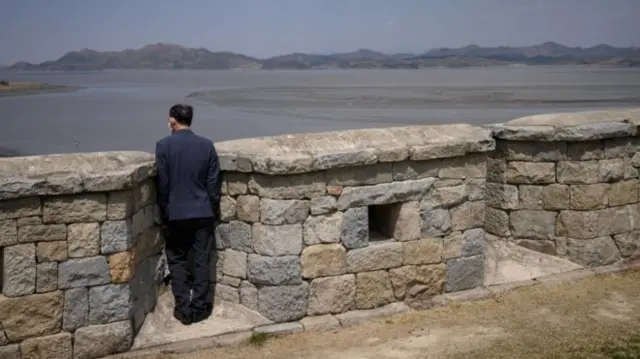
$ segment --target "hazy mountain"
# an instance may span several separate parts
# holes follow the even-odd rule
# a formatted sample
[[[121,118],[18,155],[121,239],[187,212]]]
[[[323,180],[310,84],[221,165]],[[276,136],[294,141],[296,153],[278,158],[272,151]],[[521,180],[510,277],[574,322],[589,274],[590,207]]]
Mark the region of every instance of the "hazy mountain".
[[[8,67],[13,70],[91,70],[114,69],[242,69],[250,68],[273,69],[316,69],[339,68],[415,68],[439,66],[456,67],[479,66],[495,66],[515,64],[535,65],[540,64],[589,64],[631,66],[640,66],[640,47],[618,48],[604,44],[586,48],[566,46],[552,42],[547,42],[542,44],[525,47],[484,47],[473,45],[457,48],[443,48],[433,49],[421,54],[388,54],[368,49],[361,49],[347,53],[321,54],[297,53],[287,54],[264,59],[259,59],[231,52],[212,52],[204,48],[188,48],[177,45],[161,43],[150,45],[137,49],[101,52],[89,49],[69,52],[57,60],[34,64],[26,62],[19,62]]]

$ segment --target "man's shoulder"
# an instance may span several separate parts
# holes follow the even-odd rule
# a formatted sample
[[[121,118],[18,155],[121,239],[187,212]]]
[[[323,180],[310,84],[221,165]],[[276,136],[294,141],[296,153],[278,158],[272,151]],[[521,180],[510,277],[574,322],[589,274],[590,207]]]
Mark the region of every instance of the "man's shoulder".
[[[166,136],[160,139],[156,142],[156,147],[161,147],[168,143],[171,137],[172,136]]]

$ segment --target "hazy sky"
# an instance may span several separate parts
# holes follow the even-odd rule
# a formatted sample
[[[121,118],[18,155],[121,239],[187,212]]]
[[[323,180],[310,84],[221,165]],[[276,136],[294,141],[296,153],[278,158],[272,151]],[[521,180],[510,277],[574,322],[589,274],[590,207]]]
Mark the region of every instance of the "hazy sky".
[[[603,43],[620,46],[640,46],[640,0],[0,0],[0,64],[9,64],[19,60],[38,62],[57,58],[68,51],[89,48],[97,50],[120,50],[126,48],[137,48],[149,43],[166,42],[192,47],[205,47],[211,50],[227,50],[262,57],[291,52],[334,52],[368,48],[389,52],[419,52],[435,47],[457,47],[469,44],[488,45],[530,45],[546,41],[553,41],[574,46],[587,46]]]

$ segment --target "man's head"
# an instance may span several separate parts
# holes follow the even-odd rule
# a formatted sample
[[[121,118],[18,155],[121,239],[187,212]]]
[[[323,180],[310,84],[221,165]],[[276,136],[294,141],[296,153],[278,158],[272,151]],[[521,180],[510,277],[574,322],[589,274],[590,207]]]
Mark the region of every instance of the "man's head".
[[[192,106],[184,104],[176,104],[170,108],[169,113],[169,130],[174,131],[188,128],[191,126],[193,118],[193,110]]]

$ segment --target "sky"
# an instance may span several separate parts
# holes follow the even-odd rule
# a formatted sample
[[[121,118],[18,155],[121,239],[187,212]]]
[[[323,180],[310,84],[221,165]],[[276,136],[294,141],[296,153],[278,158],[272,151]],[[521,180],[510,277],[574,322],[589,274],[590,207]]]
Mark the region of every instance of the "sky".
[[[506,45],[523,46],[552,41],[571,46],[589,46],[605,43],[616,46],[640,46],[640,0],[0,0],[0,64],[10,64],[20,60],[39,62],[56,59],[69,51],[88,48],[100,51],[142,47],[147,44],[160,42],[177,44],[189,47],[204,47],[214,51],[231,51],[258,57],[266,57],[294,52],[332,53],[366,48],[387,52],[420,52],[439,47],[457,47],[473,44],[484,46]]]

